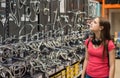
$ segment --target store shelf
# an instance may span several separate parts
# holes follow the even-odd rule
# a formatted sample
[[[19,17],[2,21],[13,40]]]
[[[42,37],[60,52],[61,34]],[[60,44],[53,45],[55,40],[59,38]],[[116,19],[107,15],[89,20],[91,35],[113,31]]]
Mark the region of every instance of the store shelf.
[[[111,8],[115,9],[120,8],[120,4],[106,4],[105,3],[104,8],[109,9],[113,9]]]
[[[63,69],[57,72],[50,76],[50,78],[60,78],[58,77],[62,78],[60,77],[65,78],[76,78],[80,76],[82,72],[80,62],[79,61],[71,65],[69,65]]]
[[[82,71],[80,71],[78,75],[73,78],[78,78],[82,73]]]

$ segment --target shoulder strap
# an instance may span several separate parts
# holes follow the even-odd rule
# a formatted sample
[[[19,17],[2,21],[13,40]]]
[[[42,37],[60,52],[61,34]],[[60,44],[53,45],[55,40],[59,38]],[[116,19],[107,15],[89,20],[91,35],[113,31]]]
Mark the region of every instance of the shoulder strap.
[[[88,38],[87,47],[87,49],[90,41],[90,38],[89,40]]]

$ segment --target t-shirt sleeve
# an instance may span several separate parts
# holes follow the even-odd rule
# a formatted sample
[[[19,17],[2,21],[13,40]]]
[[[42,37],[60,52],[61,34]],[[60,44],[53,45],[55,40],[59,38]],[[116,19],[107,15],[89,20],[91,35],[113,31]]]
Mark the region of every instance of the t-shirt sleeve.
[[[114,49],[115,49],[115,46],[112,40],[110,40],[108,44],[108,48],[109,52]]]

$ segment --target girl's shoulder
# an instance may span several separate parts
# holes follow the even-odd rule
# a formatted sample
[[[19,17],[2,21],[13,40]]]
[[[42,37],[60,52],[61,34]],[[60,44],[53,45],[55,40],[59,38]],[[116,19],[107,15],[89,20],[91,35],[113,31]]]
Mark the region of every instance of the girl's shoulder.
[[[108,40],[107,43],[108,41],[107,46],[108,44],[108,49],[109,51],[113,49],[115,49],[115,45],[113,41],[114,40]]]
[[[91,40],[91,38],[87,38],[84,43],[86,46],[88,45]]]

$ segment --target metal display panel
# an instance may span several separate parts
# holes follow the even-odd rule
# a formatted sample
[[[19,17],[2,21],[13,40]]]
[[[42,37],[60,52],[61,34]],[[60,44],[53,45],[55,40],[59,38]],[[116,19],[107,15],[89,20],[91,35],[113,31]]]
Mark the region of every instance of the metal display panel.
[[[101,6],[99,2],[97,1],[89,0],[88,3],[89,4],[88,7],[88,16],[94,18],[95,17],[100,16],[100,10]]]
[[[33,34],[37,32],[43,32],[41,31],[45,29],[45,26],[43,27],[41,27],[41,25],[52,24],[54,21],[55,16],[55,12],[58,11],[57,16],[59,15],[60,11],[60,1],[58,0],[33,0],[35,1],[31,0],[11,0],[7,1],[5,0],[1,0],[0,3],[0,17],[1,21],[0,28],[1,28],[0,35],[1,35],[5,38],[7,38],[12,36],[16,36],[20,37],[18,36],[23,35],[30,33],[32,28],[35,27],[34,32],[33,30]],[[47,30],[51,29],[49,26]],[[7,27],[6,25],[7,23]],[[6,35],[8,36],[5,36]]]

